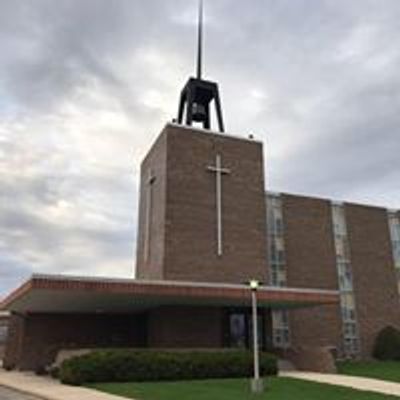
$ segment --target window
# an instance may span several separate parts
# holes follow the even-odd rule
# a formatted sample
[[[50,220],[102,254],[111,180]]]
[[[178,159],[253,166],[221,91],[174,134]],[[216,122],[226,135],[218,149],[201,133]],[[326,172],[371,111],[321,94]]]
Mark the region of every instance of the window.
[[[393,242],[400,242],[400,222],[396,212],[389,212],[389,224],[391,236]]]
[[[388,215],[389,227],[392,245],[393,258],[394,262],[395,268],[400,270],[400,218],[396,211],[389,211]]]
[[[286,264],[284,235],[284,225],[281,195],[268,193],[266,201],[267,205],[268,249],[271,286],[282,287],[287,286]],[[288,313],[284,310],[272,310],[272,340],[274,347],[281,348],[286,348],[290,347],[290,334]]]
[[[340,294],[340,302],[342,318],[343,344],[343,352],[345,357],[356,357],[360,350],[359,341],[358,328],[356,316],[356,308],[353,290],[353,279],[351,267],[351,261],[345,213],[344,207],[340,204],[332,204],[332,211],[333,233],[335,246],[338,283]]]
[[[346,237],[344,236],[336,236],[335,238],[335,242],[336,254],[337,258],[340,262],[344,262],[348,261],[350,256],[349,253],[348,243]]]
[[[273,343],[274,347],[281,348],[286,348],[290,347],[290,340],[289,321],[288,314],[286,310],[275,310],[272,312],[273,334]]]
[[[4,343],[6,340],[8,332],[8,327],[4,325],[0,325],[0,343]]]

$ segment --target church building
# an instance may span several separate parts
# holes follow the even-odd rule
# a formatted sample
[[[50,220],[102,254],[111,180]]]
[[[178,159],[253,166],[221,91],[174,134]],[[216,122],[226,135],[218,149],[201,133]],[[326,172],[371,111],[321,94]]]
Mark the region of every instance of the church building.
[[[339,358],[371,358],[375,338],[382,329],[390,325],[400,328],[398,272],[400,268],[400,212],[382,208],[268,191],[268,171],[264,170],[263,143],[252,138],[226,134],[218,85],[203,79],[199,60],[196,77],[190,78],[182,91],[177,119],[165,126],[141,163],[140,196],[135,279],[113,279],[35,274],[0,303],[0,310],[9,311],[11,315],[4,359],[4,367],[33,370],[51,365],[60,350],[107,347],[204,349],[249,348],[252,326],[250,315],[251,293],[248,282],[255,279],[261,284],[257,292],[260,347],[291,360],[299,368],[323,370],[319,363],[327,353]],[[212,111],[216,114],[217,128],[211,129]]]

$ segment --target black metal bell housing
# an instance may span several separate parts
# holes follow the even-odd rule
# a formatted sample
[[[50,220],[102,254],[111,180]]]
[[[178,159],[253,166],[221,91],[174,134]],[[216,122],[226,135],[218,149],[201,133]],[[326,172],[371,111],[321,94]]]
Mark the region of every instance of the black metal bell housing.
[[[181,93],[177,120],[180,125],[183,121],[184,115],[186,110],[186,118],[185,123],[189,126],[194,122],[201,123],[205,129],[210,129],[211,118],[210,117],[210,103],[214,100],[219,131],[224,133],[224,127],[221,107],[218,89],[218,85],[214,82],[193,78],[189,78]]]
[[[207,115],[206,108],[203,104],[199,103],[193,103],[192,108],[192,116],[194,121],[199,122],[205,121],[207,119]]]

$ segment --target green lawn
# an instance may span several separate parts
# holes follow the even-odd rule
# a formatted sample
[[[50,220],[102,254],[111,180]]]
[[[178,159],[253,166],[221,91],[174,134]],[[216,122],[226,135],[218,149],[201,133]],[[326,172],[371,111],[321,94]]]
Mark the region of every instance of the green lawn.
[[[248,400],[252,399],[279,400],[371,400],[398,399],[398,397],[387,396],[368,392],[363,392],[340,387],[285,378],[271,378],[267,380],[268,388],[262,395],[252,395],[249,390],[249,381],[242,379],[208,380],[202,381],[167,382],[145,383],[115,383],[93,384],[87,386],[109,393],[139,400]]]
[[[380,379],[389,381],[400,382],[400,362],[392,361],[382,361],[360,362],[350,361],[348,362],[343,362],[338,364],[338,372],[343,374],[367,377]]]

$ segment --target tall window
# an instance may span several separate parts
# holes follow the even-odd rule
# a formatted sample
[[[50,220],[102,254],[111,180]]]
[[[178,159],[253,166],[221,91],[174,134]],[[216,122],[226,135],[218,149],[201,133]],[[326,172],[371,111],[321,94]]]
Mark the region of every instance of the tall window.
[[[284,228],[282,208],[282,201],[279,194],[268,193],[266,198],[267,206],[268,248],[271,286],[279,287],[283,287],[287,285],[286,268],[284,234]],[[279,348],[288,348],[290,345],[290,334],[288,312],[285,310],[272,310],[273,346]]]
[[[343,343],[343,352],[345,357],[356,357],[360,351],[360,346],[353,288],[353,283],[349,245],[344,206],[335,202],[332,206],[332,216],[336,257],[337,272],[338,280],[338,285],[340,293],[340,299],[342,319]]]
[[[391,239],[393,256],[394,264],[396,269],[398,280],[398,288],[400,294],[400,218],[396,211],[388,211],[388,217],[389,227]]]
[[[7,325],[2,325],[0,321],[0,344],[4,344],[6,340],[7,337],[8,329]]]

